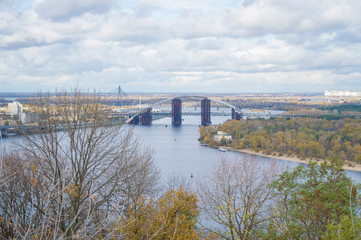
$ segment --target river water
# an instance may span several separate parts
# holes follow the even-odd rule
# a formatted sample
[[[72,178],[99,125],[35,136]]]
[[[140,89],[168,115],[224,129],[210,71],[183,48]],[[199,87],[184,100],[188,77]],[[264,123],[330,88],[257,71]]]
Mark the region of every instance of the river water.
[[[151,126],[128,126],[133,129],[135,134],[143,144],[153,150],[154,154],[154,160],[161,172],[163,180],[173,177],[182,177],[194,182],[199,178],[210,173],[213,167],[224,157],[231,159],[251,157],[262,165],[266,165],[275,159],[267,157],[257,156],[232,151],[224,152],[201,145],[198,141],[199,136],[200,116],[183,116],[184,121],[182,125],[177,127],[171,125],[171,118],[165,118],[154,121]],[[356,183],[361,183],[361,172],[353,171],[346,171],[348,176],[352,178]],[[303,163],[280,160],[275,160],[285,167],[293,168]],[[228,117],[211,117],[212,124],[224,123]],[[3,138],[1,148],[6,147],[12,138]],[[220,109],[219,112],[224,110]],[[226,109],[224,111],[230,111]]]
[[[167,178],[177,176],[182,176],[186,178],[193,176],[194,180],[210,173],[214,165],[218,164],[222,157],[226,157],[229,159],[234,159],[238,158],[251,157],[262,165],[270,164],[270,161],[275,160],[284,167],[293,168],[304,163],[299,163],[290,161],[280,160],[274,158],[258,156],[233,151],[223,152],[206,146],[202,146],[198,141],[199,136],[200,116],[183,116],[184,120],[182,126],[175,127],[171,125],[171,118],[166,118],[154,121],[151,126],[144,126],[138,125],[133,128],[135,133],[140,139],[142,143],[154,150],[154,158],[161,171],[163,178]],[[353,179],[356,183],[361,183],[361,172],[347,170],[347,175]],[[212,125],[222,123],[227,120],[227,117],[211,117]]]

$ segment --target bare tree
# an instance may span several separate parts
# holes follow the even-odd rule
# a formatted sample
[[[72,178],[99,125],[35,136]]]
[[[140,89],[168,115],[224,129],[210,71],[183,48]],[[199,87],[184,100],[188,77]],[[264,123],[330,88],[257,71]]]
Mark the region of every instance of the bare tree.
[[[201,224],[209,231],[215,234],[222,239],[257,239],[258,230],[269,220],[267,204],[271,201],[273,189],[269,186],[278,171],[278,167],[275,160],[262,166],[253,158],[245,157],[245,158],[234,160],[222,159],[220,164],[215,167],[211,175],[204,177],[198,184],[198,190],[201,209],[203,216]]]
[[[8,229],[9,237],[36,237],[44,239],[79,238],[91,238],[101,235],[106,236],[109,226],[117,217],[120,211],[126,209],[142,195],[151,194],[155,189],[158,179],[158,172],[154,165],[151,151],[141,149],[131,130],[122,124],[121,120],[110,118],[108,108],[100,104],[101,96],[95,93],[82,93],[77,89],[69,93],[65,91],[59,92],[54,96],[40,94],[32,106],[32,111],[37,114],[37,121],[32,127],[32,135],[24,132],[24,136],[7,157],[7,162],[5,166],[7,174],[2,174],[1,178],[6,178],[8,174],[16,174],[15,178],[2,187],[0,194],[0,212],[4,219],[5,225],[1,231]],[[5,204],[12,206],[12,210],[8,209]],[[9,187],[14,188],[9,191]]]
[[[181,174],[174,172],[171,174],[170,174],[168,178],[167,178],[163,187],[163,191],[166,192],[173,189],[178,190],[182,188],[186,190],[186,191],[190,191],[191,190],[193,175],[187,177]]]

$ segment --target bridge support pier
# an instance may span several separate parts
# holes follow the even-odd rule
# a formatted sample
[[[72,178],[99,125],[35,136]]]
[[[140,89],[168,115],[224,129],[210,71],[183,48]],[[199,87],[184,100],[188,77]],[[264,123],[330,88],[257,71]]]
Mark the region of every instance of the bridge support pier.
[[[141,120],[140,118],[141,125],[151,125],[152,119],[152,108],[148,108],[145,112],[141,114]]]
[[[6,136],[7,134],[7,129],[1,129],[0,127],[0,135],[2,136]]]
[[[232,108],[232,120],[240,120],[242,116],[240,113],[236,112],[234,108]]]
[[[242,120],[240,119],[244,116],[240,113],[236,112],[236,120]]]
[[[201,124],[202,126],[206,126],[211,124],[211,117],[210,119],[211,113],[211,107],[210,100],[206,98],[201,101]]]
[[[178,98],[176,98],[172,100],[172,125],[174,125],[178,126],[182,124],[182,100]]]

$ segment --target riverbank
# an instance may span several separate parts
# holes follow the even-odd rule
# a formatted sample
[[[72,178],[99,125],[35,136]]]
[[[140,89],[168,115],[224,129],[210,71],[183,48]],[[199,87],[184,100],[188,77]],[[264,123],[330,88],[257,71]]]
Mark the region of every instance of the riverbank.
[[[251,149],[242,149],[226,148],[232,151],[235,151],[248,154],[254,155],[271,158],[287,161],[302,163],[303,163],[307,164],[309,161],[309,159],[305,159],[303,160],[294,156],[287,156],[269,155],[265,154],[262,152],[261,151],[257,152]],[[343,169],[348,170],[356,171],[361,172],[361,164],[357,164],[352,162],[346,162],[344,166],[343,165]],[[324,159],[313,159],[317,162],[321,162],[325,160]],[[354,166],[350,166],[348,165],[349,163],[353,165]]]

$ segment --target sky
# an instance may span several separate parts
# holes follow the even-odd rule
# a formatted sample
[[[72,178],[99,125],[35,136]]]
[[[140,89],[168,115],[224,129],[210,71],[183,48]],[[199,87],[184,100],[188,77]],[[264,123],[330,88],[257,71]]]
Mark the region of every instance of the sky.
[[[78,0],[0,0],[0,92],[18,92],[53,91],[57,89],[77,87],[104,92],[111,91],[119,86],[126,92],[196,92],[231,93],[322,92],[326,90],[348,90],[361,91],[361,0],[197,0]]]

